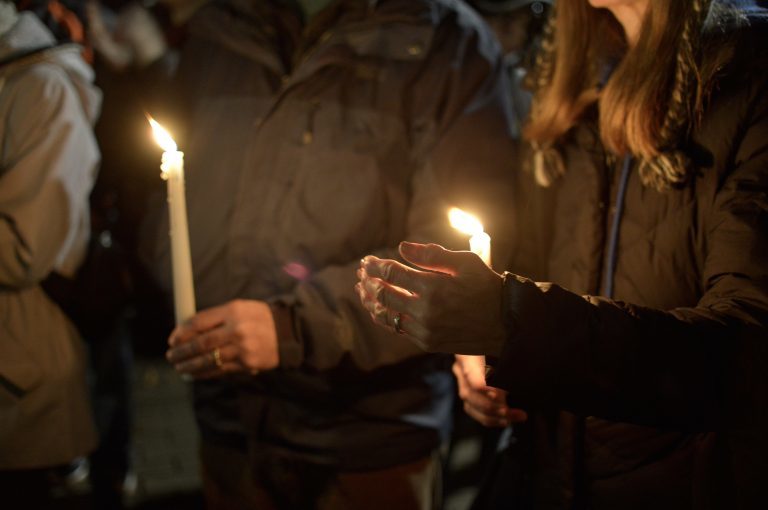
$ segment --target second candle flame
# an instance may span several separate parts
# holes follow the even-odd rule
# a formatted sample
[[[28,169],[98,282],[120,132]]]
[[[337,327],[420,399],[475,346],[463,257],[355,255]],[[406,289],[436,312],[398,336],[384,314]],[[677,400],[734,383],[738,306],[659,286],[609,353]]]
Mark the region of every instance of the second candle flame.
[[[450,209],[448,214],[450,223],[452,227],[468,235],[475,235],[485,232],[482,223],[474,216],[458,208],[454,207]]]
[[[177,152],[177,145],[168,131],[153,119],[149,116],[148,120],[152,128],[155,140],[164,152]]]

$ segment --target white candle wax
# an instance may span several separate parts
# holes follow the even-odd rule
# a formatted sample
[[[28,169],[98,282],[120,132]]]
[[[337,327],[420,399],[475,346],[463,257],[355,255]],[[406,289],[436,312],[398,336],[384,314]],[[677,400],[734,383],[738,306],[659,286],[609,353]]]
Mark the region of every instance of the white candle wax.
[[[180,324],[193,316],[196,310],[190,248],[186,206],[183,158],[183,153],[179,151],[167,151],[163,153],[161,169],[164,177],[167,181],[167,195],[169,210],[172,269],[176,323]]]

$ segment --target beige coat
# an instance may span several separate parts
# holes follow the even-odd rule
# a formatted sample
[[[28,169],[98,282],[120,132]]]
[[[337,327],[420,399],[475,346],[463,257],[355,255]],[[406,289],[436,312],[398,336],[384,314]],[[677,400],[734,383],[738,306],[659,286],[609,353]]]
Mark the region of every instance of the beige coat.
[[[93,184],[99,154],[91,128],[101,98],[92,84],[92,73],[75,47],[60,47],[19,59],[0,67],[0,309],[0,469],[25,469],[64,463],[91,450],[96,440],[85,378],[85,352],[77,331],[58,306],[49,299],[39,285],[53,270],[71,277],[84,257],[89,229],[88,196]],[[21,53],[54,43],[52,36],[34,16],[22,13],[15,25],[0,38],[0,61],[6,61]]]

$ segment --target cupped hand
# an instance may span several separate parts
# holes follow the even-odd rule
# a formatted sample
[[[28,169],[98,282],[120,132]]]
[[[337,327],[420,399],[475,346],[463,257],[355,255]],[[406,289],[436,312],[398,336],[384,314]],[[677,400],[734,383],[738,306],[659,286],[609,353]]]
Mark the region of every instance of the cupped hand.
[[[168,340],[169,348],[165,356],[178,372],[200,379],[213,378],[235,373],[251,373],[276,368],[279,361],[277,338],[272,312],[267,304],[261,301],[247,300],[235,300],[220,306],[201,311],[183,324],[175,328]]]
[[[501,351],[505,336],[502,314],[502,277],[486,266],[478,256],[470,252],[451,251],[435,244],[420,244],[403,242],[400,246],[400,253],[404,259],[422,270],[409,267],[396,261],[369,256],[363,258],[358,275],[360,281],[356,286],[359,297],[375,322],[406,335],[425,351],[459,354],[498,355]]]
[[[475,420],[486,427],[506,427],[512,424],[526,421],[528,417],[526,412],[520,409],[510,408],[506,402],[506,391],[486,385],[485,374],[485,356],[456,355],[453,367],[453,372],[457,380],[459,395],[463,402],[463,406],[466,413]]]

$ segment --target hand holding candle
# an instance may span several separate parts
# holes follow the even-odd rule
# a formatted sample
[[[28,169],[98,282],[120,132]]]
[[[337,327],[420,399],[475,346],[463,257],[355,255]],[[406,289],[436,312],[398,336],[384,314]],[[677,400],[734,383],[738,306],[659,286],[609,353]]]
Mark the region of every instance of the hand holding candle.
[[[459,395],[463,402],[465,412],[474,419],[486,427],[505,427],[513,423],[518,423],[528,419],[525,411],[508,407],[506,403],[506,391],[486,386],[485,372],[486,372],[485,356],[481,355],[476,356],[456,354],[453,372],[457,380]],[[449,221],[451,226],[462,232],[471,236],[469,241],[470,251],[479,256],[487,266],[491,268],[491,250],[490,237],[484,230],[481,222],[473,216],[457,208],[451,208],[449,212]]]
[[[193,316],[195,312],[195,300],[187,217],[185,191],[183,157],[183,153],[177,150],[176,143],[168,132],[159,124],[150,117],[149,121],[156,141],[163,150],[161,169],[161,177],[167,181],[167,191],[169,210],[172,266],[175,312],[176,323],[180,324]]]
[[[359,297],[375,322],[406,335],[425,351],[458,354],[499,354],[504,342],[505,334],[501,313],[501,296],[502,278],[488,267],[477,255],[467,252],[447,250],[439,245],[410,243],[400,244],[400,254],[417,269],[395,261],[368,256],[363,259],[358,275],[360,281],[356,286]]]

